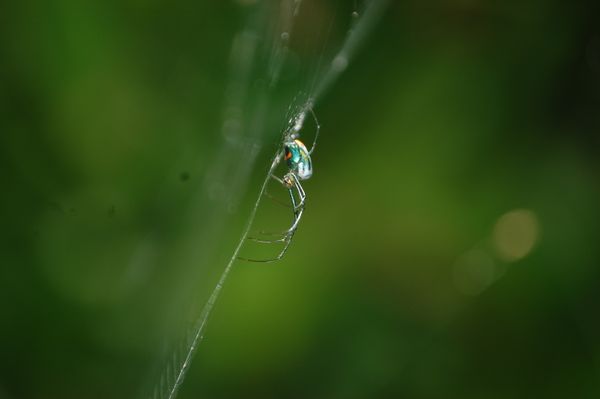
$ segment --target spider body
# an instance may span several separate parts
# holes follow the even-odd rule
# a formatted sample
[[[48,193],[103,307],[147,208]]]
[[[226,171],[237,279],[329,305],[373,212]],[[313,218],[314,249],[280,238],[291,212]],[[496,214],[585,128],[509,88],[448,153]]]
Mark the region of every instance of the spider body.
[[[303,180],[309,179],[312,175],[312,163],[309,152],[304,144],[300,140],[297,139],[287,142],[284,146],[285,159],[290,172],[294,173],[298,179]]]

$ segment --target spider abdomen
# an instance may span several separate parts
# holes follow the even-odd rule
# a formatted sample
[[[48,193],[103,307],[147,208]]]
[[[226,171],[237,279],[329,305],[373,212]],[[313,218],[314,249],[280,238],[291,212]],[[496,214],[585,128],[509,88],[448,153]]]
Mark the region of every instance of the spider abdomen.
[[[312,176],[312,162],[308,151],[305,145],[300,140],[296,139],[285,144],[284,148],[285,152],[285,158],[288,168],[301,180],[306,180]]]

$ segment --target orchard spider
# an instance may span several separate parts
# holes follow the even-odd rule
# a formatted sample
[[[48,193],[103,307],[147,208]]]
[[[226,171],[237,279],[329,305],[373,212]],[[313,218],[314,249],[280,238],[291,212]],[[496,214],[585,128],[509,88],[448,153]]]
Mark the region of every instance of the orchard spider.
[[[283,136],[281,148],[275,158],[269,173],[269,178],[273,178],[287,189],[290,197],[291,205],[286,204],[274,198],[269,194],[265,192],[265,194],[279,203],[293,210],[293,219],[291,227],[282,232],[272,233],[260,231],[257,237],[247,237],[247,239],[258,243],[270,244],[275,243],[283,243],[283,247],[276,257],[265,259],[253,259],[242,257],[237,257],[245,261],[266,263],[280,260],[285,254],[299,225],[305,206],[306,194],[300,182],[309,179],[313,174],[311,155],[315,148],[320,129],[320,125],[310,103],[295,119],[293,125],[287,129]],[[306,112],[310,112],[315,122],[316,128],[315,138],[309,151],[303,142],[299,140],[299,133],[303,126]],[[286,161],[288,172],[281,178],[273,174],[282,158]],[[261,237],[268,236],[266,239]]]

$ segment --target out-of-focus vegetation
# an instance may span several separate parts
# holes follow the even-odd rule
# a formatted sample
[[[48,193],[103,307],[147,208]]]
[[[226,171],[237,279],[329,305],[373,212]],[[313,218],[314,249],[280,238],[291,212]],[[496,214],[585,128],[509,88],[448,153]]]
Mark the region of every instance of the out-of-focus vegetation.
[[[313,158],[315,174],[305,185],[308,201],[303,221],[284,260],[271,265],[236,263],[181,392],[181,398],[392,398],[591,398],[600,395],[600,265],[600,164],[600,18],[596,1],[421,1],[394,1],[344,74],[315,108],[323,130]],[[218,193],[234,182],[222,177],[206,199],[202,195],[222,144],[221,126],[228,82],[237,77],[229,64],[232,39],[245,23],[244,4],[217,2],[108,1],[92,3],[65,0],[49,2],[10,2],[0,6],[0,359],[0,398],[130,398],[151,381],[153,365],[160,367],[163,338],[176,335],[184,321],[197,314],[235,245],[279,134],[273,130],[247,179],[239,207],[223,207]],[[306,20],[291,38],[298,50],[320,42],[323,56],[335,47],[335,39],[313,34]],[[286,105],[275,97],[264,118],[281,122]],[[316,19],[336,8],[328,3],[306,14]],[[274,213],[266,224],[281,223]]]

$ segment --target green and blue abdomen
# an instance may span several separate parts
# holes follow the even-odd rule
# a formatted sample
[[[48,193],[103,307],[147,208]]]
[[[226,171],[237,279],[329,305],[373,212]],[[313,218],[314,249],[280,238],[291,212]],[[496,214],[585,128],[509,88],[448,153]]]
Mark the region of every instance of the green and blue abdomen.
[[[310,156],[305,146],[301,141],[296,139],[296,140],[286,143],[284,147],[285,151],[285,159],[287,162],[288,168],[301,180],[305,180],[311,177],[312,173],[312,164]]]

